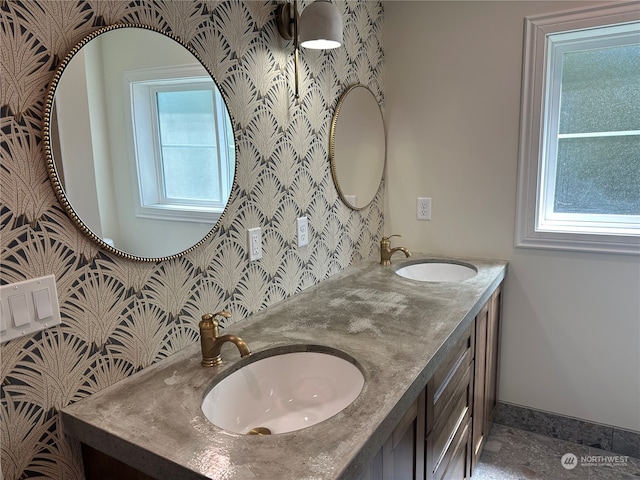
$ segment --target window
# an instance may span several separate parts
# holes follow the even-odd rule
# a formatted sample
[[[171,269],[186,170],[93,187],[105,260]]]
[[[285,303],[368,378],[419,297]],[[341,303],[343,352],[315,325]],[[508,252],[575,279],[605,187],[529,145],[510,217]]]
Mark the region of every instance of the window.
[[[515,246],[640,254],[640,13],[635,2],[557,14],[526,18],[518,186],[518,202]]]
[[[215,223],[224,209],[233,182],[235,151],[232,129],[224,102],[215,84],[202,66],[182,66],[177,67],[131,71],[126,73],[125,78],[130,95],[132,120],[132,141],[136,159],[136,198],[140,200],[136,212],[137,216],[158,219]]]

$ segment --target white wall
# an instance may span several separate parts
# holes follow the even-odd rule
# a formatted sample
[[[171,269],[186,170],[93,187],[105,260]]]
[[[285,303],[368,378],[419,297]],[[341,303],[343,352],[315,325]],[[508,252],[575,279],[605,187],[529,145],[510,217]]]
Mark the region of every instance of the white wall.
[[[136,217],[136,202],[134,197],[137,193],[137,178],[135,172],[135,154],[129,138],[129,118],[125,113],[125,103],[123,87],[123,72],[132,70],[164,66],[194,64],[198,61],[180,44],[160,34],[142,29],[122,29],[109,36],[109,42],[103,42],[102,48],[105,91],[108,99],[107,110],[114,181],[117,186],[116,193],[118,207],[119,230],[121,242],[115,246],[133,254],[150,257],[167,255],[167,252],[177,253],[198,242],[211,230],[215,223],[179,222]],[[130,45],[146,45],[150,48],[130,48]]]
[[[419,251],[442,254],[499,257],[510,261],[505,291],[499,394],[500,400],[564,415],[640,431],[640,256],[630,256],[561,252],[513,248],[523,35],[524,16],[580,7],[590,2],[519,1],[421,2],[387,1],[385,5],[386,119],[388,130],[388,165],[385,210],[385,232],[403,234],[395,243]],[[415,220],[416,196],[433,197],[433,219],[429,222]]]
[[[64,81],[60,82],[56,90],[56,111],[58,126],[58,136],[60,147],[60,161],[63,167],[64,184],[65,192],[75,211],[92,229],[96,235],[102,236],[99,201],[96,190],[94,153],[92,141],[91,120],[88,107],[90,94],[87,89],[86,78],[86,59],[84,51],[79,51],[66,68],[63,77]]]
[[[98,42],[90,42],[81,49],[85,56],[85,68],[84,77],[86,82],[88,98],[88,107],[89,127],[91,131],[91,140],[93,155],[93,165],[95,176],[94,184],[99,206],[101,232],[106,233],[116,244],[120,243],[120,231],[117,207],[117,194],[113,180],[113,173],[111,150],[109,139],[109,127],[107,122],[106,107],[108,100],[105,96],[103,80],[104,76],[102,56],[102,51]]]

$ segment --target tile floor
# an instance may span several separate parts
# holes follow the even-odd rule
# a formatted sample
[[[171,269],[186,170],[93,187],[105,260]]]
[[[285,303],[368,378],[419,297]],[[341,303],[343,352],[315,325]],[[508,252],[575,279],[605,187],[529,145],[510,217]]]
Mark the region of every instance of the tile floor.
[[[640,480],[640,459],[622,456],[618,456],[614,453],[541,435],[494,423],[487,440],[479,463],[474,471],[472,480],[632,480]],[[562,461],[564,454],[574,454],[573,468],[564,468]],[[572,466],[570,462],[565,466]]]

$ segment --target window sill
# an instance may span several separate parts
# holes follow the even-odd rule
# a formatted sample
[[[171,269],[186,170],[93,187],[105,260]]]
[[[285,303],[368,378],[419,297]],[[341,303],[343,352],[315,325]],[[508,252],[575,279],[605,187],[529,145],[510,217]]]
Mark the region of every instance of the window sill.
[[[218,221],[223,211],[217,209],[191,208],[175,208],[177,207],[158,204],[159,205],[148,205],[137,208],[136,216],[140,218],[144,218],[156,220],[181,222],[206,223],[213,225]]]
[[[554,233],[552,232],[528,232],[530,233],[517,235],[515,246],[517,248],[528,248],[585,252],[632,255],[640,255],[640,237],[630,236]]]

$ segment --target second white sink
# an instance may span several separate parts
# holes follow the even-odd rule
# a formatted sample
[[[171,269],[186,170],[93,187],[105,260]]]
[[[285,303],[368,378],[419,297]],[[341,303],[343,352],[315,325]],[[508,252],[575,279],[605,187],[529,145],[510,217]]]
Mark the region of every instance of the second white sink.
[[[348,406],[358,397],[364,386],[364,376],[354,362],[329,353],[310,351],[301,351],[280,354],[260,359],[241,368],[214,385],[204,398],[202,410],[208,420],[220,428],[236,433],[286,433],[313,425],[333,416]]]
[[[405,278],[419,281],[432,282],[453,282],[462,281],[471,278],[477,274],[477,270],[472,265],[459,263],[436,261],[426,261],[428,262],[415,263],[399,268],[395,273]]]

